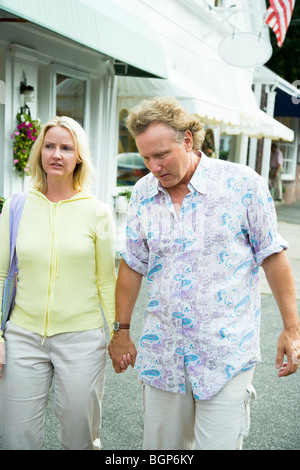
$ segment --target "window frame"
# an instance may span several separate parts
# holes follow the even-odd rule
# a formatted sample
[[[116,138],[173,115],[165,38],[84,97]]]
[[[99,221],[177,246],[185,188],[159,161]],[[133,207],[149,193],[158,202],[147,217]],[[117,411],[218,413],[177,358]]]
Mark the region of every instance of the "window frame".
[[[281,178],[286,181],[294,181],[296,177],[296,171],[298,152],[298,143],[297,145],[299,134],[299,119],[292,119],[290,127],[292,127],[294,132],[294,141],[292,142],[281,141],[277,142],[279,149],[282,151],[284,160],[282,173]],[[276,119],[283,124],[285,124],[284,119],[276,118]],[[288,168],[289,172],[284,172],[285,168]]]
[[[57,98],[56,91],[57,75],[64,75],[70,78],[75,78],[81,80],[85,82],[85,94],[84,105],[83,122],[83,126],[86,132],[89,133],[90,123],[89,117],[90,115],[90,100],[91,88],[90,77],[87,73],[68,67],[60,65],[54,64],[52,66],[52,104],[51,102],[52,111],[51,115],[54,116],[56,115],[56,100]]]

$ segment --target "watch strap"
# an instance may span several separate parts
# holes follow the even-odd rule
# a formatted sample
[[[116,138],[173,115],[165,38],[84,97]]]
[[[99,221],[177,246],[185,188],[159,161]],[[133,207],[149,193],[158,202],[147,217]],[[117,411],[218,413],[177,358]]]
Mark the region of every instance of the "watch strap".
[[[124,323],[117,321],[115,321],[113,325],[113,330],[115,331],[119,331],[121,329],[130,329],[130,324]]]
[[[122,329],[130,329],[130,324],[122,323],[119,322],[119,328]]]

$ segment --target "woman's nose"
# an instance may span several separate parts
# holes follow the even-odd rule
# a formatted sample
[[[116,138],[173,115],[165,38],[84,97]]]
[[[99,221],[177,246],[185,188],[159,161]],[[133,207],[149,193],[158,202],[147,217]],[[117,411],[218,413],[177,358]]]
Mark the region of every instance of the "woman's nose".
[[[56,146],[54,150],[54,155],[52,155],[56,158],[59,158],[60,160],[61,156],[60,147],[58,146]]]

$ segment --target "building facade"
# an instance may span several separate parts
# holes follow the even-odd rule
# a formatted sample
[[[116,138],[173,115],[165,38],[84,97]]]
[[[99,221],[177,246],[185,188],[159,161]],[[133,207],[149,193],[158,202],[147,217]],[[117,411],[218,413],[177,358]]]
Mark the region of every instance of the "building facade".
[[[43,122],[58,114],[67,114],[79,121],[88,133],[97,174],[95,189],[96,196],[111,205],[116,215],[121,234],[127,209],[127,197],[134,182],[146,172],[136,153],[136,148],[124,125],[129,109],[144,98],[160,95],[174,95],[189,111],[200,115],[207,132],[205,150],[208,155],[249,165],[268,179],[271,141],[276,139],[283,151],[285,159],[283,180],[286,190],[284,196],[288,203],[300,198],[298,152],[299,118],[275,103],[284,92],[286,100],[299,96],[297,88],[281,79],[255,60],[247,42],[240,43],[237,53],[238,66],[230,63],[235,54],[234,50],[225,51],[229,38],[260,40],[261,50],[270,50],[269,29],[264,23],[266,0],[232,2],[228,0],[165,0],[159,3],[148,0],[34,0],[0,0],[0,196],[8,197],[15,192],[29,188],[30,180],[27,176],[20,178],[14,168],[11,135],[16,126],[16,115],[24,105],[24,95],[21,91],[21,83],[34,89],[34,94],[27,103],[33,117]]]

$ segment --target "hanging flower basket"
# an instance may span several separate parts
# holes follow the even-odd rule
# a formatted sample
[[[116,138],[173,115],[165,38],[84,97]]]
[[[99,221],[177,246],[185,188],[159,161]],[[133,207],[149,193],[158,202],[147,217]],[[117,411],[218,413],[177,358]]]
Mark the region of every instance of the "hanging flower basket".
[[[30,152],[33,145],[37,137],[40,130],[40,120],[33,120],[30,115],[18,113],[16,117],[18,123],[17,125],[17,129],[11,134],[11,138],[14,139],[13,148],[13,157],[14,169],[19,172],[20,177],[22,177],[29,174],[28,161]]]

